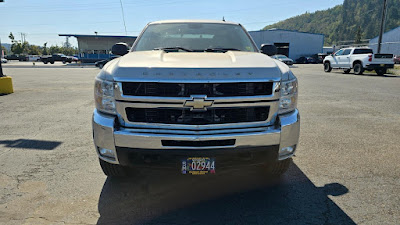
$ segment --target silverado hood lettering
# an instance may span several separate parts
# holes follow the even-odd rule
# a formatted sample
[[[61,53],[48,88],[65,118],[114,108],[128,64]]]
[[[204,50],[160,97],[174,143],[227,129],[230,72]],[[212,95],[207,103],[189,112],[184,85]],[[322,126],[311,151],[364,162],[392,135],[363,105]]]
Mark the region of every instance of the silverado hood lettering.
[[[226,82],[235,81],[235,82],[252,80],[269,81],[280,81],[282,73],[279,67],[278,62],[260,53],[249,52],[229,51],[225,53],[180,52],[148,51],[142,51],[140,52],[132,52],[118,59],[112,61],[104,68],[104,72],[108,74],[113,74],[114,81],[133,81],[172,82],[176,80],[191,82],[213,82],[222,80]]]

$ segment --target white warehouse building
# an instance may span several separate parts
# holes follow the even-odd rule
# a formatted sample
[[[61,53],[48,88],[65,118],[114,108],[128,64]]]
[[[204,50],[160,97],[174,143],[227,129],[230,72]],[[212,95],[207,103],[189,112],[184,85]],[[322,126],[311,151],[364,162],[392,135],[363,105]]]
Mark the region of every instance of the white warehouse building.
[[[259,47],[263,44],[274,44],[278,49],[278,54],[285,55],[294,60],[295,60],[303,56],[311,56],[323,52],[324,39],[324,35],[322,34],[311,33],[279,29],[272,29],[268,30],[252,31],[249,32],[253,39]]]
[[[387,53],[396,55],[400,55],[400,27],[398,27],[394,29],[387,32],[383,34],[382,38],[381,53]],[[379,36],[374,38],[369,41],[369,47],[373,49],[374,53],[377,53]]]

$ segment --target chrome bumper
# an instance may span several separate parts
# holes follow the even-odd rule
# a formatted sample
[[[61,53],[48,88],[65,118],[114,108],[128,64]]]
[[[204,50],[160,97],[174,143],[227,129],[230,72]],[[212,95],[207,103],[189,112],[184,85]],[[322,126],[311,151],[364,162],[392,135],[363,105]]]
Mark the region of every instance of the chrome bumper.
[[[168,151],[168,149],[194,149],[198,150],[205,149],[232,149],[233,152],[235,148],[257,147],[279,145],[280,152],[278,160],[281,160],[292,157],[295,149],[298,142],[300,129],[300,116],[298,110],[292,112],[284,115],[279,115],[280,126],[259,127],[246,129],[228,129],[224,132],[216,131],[180,132],[173,133],[166,131],[163,133],[152,132],[156,130],[145,129],[115,128],[116,117],[103,114],[94,109],[93,118],[93,133],[94,143],[96,147],[99,158],[110,163],[119,164],[118,157],[113,158],[105,157],[99,154],[99,148],[109,149],[115,152],[116,146],[121,147],[140,149],[155,149]],[[226,139],[236,139],[235,145],[229,146],[195,147],[171,147],[163,146],[161,140],[195,141],[223,140]],[[281,152],[282,148],[293,147],[293,151],[289,153]]]

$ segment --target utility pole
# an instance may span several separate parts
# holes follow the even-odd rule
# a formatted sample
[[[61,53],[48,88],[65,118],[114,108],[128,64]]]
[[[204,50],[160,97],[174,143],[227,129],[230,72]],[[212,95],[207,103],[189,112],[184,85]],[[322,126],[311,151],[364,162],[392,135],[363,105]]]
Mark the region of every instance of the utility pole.
[[[0,52],[1,52],[0,56],[1,54],[0,59],[0,77],[4,77],[2,66],[1,58],[3,57],[2,53],[3,53],[2,49],[1,38],[0,39]]]
[[[379,38],[378,43],[378,52],[376,53],[380,53],[381,51],[382,36],[383,36],[385,21],[386,17],[387,5],[387,0],[383,0],[383,5],[382,14],[380,30]]]

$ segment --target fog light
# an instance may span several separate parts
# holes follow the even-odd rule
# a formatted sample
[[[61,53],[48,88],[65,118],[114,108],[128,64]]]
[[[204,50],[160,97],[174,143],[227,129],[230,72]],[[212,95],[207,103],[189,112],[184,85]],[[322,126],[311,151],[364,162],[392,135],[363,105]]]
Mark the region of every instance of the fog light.
[[[293,146],[285,147],[280,150],[279,155],[280,157],[285,156],[289,156],[293,154],[295,150],[296,146],[295,145]]]
[[[115,154],[114,150],[107,149],[103,148],[99,148],[99,151],[100,155],[111,158],[114,158],[115,160]]]

